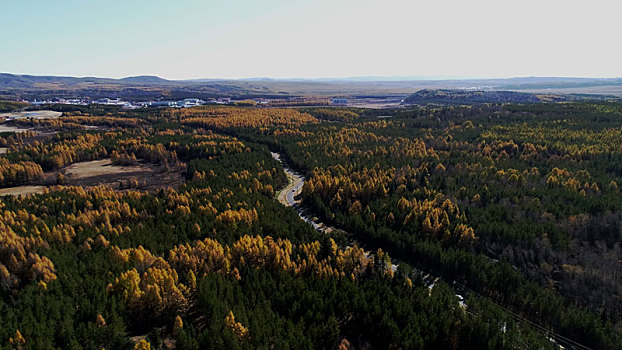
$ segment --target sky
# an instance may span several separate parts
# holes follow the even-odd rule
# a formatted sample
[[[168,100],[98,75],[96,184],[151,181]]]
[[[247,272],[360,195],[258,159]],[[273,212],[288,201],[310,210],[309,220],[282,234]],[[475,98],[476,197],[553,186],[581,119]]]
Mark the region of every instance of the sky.
[[[107,0],[0,0],[0,72],[19,74],[112,77],[155,75],[168,79],[268,77],[275,78],[316,78],[377,76],[394,77],[449,78],[540,76],[587,77],[622,77],[622,22],[619,18],[622,4],[619,0],[520,0],[375,0],[218,0]]]

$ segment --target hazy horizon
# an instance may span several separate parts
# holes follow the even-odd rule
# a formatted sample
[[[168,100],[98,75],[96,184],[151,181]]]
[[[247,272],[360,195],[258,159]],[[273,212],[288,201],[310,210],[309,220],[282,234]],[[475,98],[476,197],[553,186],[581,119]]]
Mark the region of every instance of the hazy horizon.
[[[256,76],[233,78],[221,77],[199,77],[191,78],[171,79],[154,74],[147,74],[120,76],[116,77],[106,76],[82,75],[35,74],[15,72],[0,72],[0,74],[8,74],[20,76],[47,77],[75,78],[84,79],[90,78],[101,79],[113,79],[117,80],[140,77],[152,77],[164,79],[170,81],[189,82],[212,81],[224,81],[228,80],[235,81],[267,80],[282,81],[359,81],[363,82],[367,81],[372,82],[376,81],[380,82],[437,81],[470,80],[502,80],[525,79],[585,79],[589,80],[610,79],[622,79],[622,76],[605,77],[593,76],[492,76],[488,77],[442,76],[345,76],[331,77],[327,76],[313,77],[282,77]]]
[[[301,1],[270,0],[250,2],[235,0],[226,2],[189,0],[173,2],[158,0],[87,2],[75,0],[5,2],[0,17],[4,34],[0,38],[0,70],[16,74],[121,78],[130,76],[153,75],[172,80],[205,79],[253,79],[258,76],[276,79],[337,79],[357,77],[421,77],[425,79],[477,79],[523,77],[570,77],[613,78],[622,76],[622,48],[614,44],[622,28],[616,5],[604,0],[582,3],[553,0],[545,3],[533,0],[516,3],[501,3],[493,0],[419,2],[392,0],[379,3],[371,0]]]

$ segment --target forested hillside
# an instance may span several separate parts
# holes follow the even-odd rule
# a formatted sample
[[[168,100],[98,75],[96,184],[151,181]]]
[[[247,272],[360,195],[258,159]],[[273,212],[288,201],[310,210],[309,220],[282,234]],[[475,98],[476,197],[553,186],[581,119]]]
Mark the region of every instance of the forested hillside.
[[[0,186],[43,185],[42,193],[0,198],[0,348],[176,349],[463,349],[555,349],[563,339],[595,349],[622,349],[622,228],[622,194],[622,105],[577,103],[380,110],[315,108],[295,109],[224,107],[124,110],[108,107],[62,107],[63,116],[53,120],[27,120],[11,122],[29,131],[0,133],[0,145],[7,149],[0,159]],[[307,176],[301,195],[305,211],[340,229],[319,232],[302,220],[294,208],[281,205],[275,197],[288,181],[282,165],[269,152],[279,152],[288,165]],[[108,173],[100,186],[71,174],[73,166],[99,160],[110,160],[107,168],[139,176],[120,178]],[[183,182],[156,180],[176,173]]]
[[[445,105],[463,105],[491,103],[534,103],[552,101],[558,102],[571,100],[573,96],[549,95],[540,95],[529,93],[509,91],[488,91],[466,90],[428,89],[424,89],[416,92],[404,99],[404,103],[424,105],[430,104]]]

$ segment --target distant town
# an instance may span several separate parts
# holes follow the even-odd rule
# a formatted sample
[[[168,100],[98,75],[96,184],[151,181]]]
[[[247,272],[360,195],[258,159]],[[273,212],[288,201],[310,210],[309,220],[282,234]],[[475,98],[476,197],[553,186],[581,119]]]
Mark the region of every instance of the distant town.
[[[117,106],[127,109],[133,109],[151,107],[189,108],[209,104],[221,104],[223,105],[241,103],[261,105],[268,105],[275,102],[279,105],[289,102],[292,103],[300,103],[309,102],[312,104],[326,104],[343,106],[347,106],[351,101],[345,98],[334,98],[321,101],[321,103],[316,99],[292,98],[285,100],[274,100],[263,98],[258,98],[242,100],[236,100],[226,97],[205,100],[194,98],[188,98],[176,101],[172,100],[133,101],[129,101],[118,98],[104,98],[93,100],[86,98],[75,98],[71,99],[62,98],[23,100],[23,102],[27,102],[33,105],[62,104],[79,105],[86,105],[95,104]],[[391,102],[399,102],[400,98],[396,100]]]
[[[198,106],[206,104],[228,104],[233,101],[229,98],[220,98],[207,101],[195,98],[189,98],[176,101],[168,100],[146,101],[135,102],[123,100],[119,98],[103,98],[95,100],[85,99],[75,99],[53,98],[55,99],[25,101],[33,105],[54,104],[62,104],[83,105],[96,104],[120,106],[127,109],[132,109],[148,107],[164,107],[185,108]],[[255,101],[255,103],[267,103],[266,101],[260,100]]]
[[[354,97],[350,98],[340,97],[325,98],[311,97],[299,97],[301,96],[275,99],[265,98],[239,99],[235,99],[228,97],[222,97],[206,99],[192,98],[187,98],[179,100],[165,100],[133,101],[117,97],[93,99],[87,98],[61,98],[21,100],[35,106],[40,105],[58,104],[81,105],[85,106],[95,104],[121,107],[125,109],[134,109],[151,107],[184,108],[194,107],[204,105],[226,105],[247,106],[251,105],[260,107],[263,106],[267,107],[308,106],[333,106],[367,108],[393,108],[400,107],[404,101],[404,96],[394,97]]]

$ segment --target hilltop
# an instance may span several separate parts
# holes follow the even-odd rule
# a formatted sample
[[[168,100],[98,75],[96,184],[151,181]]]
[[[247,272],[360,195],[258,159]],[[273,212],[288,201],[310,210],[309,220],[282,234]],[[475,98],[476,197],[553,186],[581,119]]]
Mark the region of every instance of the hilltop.
[[[530,103],[574,101],[588,99],[600,99],[615,98],[612,96],[588,95],[570,95],[531,93],[511,91],[494,91],[472,90],[448,89],[422,89],[412,94],[404,99],[404,103],[411,105],[415,104],[422,105],[430,104],[447,105],[468,105],[490,103]]]

